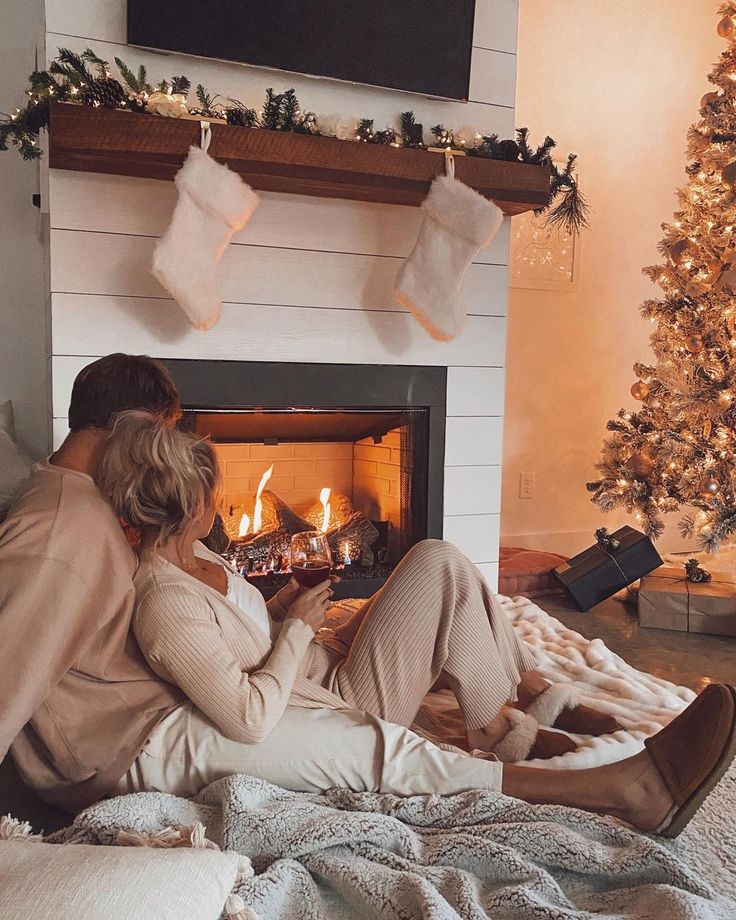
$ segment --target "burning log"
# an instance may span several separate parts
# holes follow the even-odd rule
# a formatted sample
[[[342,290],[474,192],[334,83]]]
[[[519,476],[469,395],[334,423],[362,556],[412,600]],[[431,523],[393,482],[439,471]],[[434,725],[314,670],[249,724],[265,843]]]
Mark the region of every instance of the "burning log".
[[[345,523],[327,532],[328,541],[334,562],[339,563],[349,560],[354,563],[360,562],[365,565],[372,565],[374,560],[371,548],[378,538],[378,531],[372,523],[360,512],[353,512]]]
[[[255,534],[249,534],[239,539],[235,546],[235,560],[238,567],[267,569],[272,566],[281,569],[283,559],[289,557],[291,540],[291,534],[283,530],[274,529],[270,530],[262,530]]]
[[[348,496],[337,493],[330,502],[331,490],[325,487],[320,494],[320,504],[315,504],[303,518],[273,492],[262,490],[272,472],[272,466],[263,476],[257,493],[252,522],[241,506],[233,507],[224,519],[224,529],[235,540],[231,552],[237,566],[250,572],[289,571],[291,536],[305,531],[316,530],[326,534],[335,565],[348,564],[374,565],[374,555],[371,548],[379,539],[378,529],[361,513],[355,511]]]
[[[340,493],[334,493],[329,497],[329,513],[327,527],[328,531],[346,524],[349,519],[355,513],[350,497]],[[323,530],[325,510],[325,503],[321,502],[313,505],[306,513],[304,517],[309,524],[309,529]]]
[[[313,524],[299,515],[281,499],[271,491],[264,491],[262,495],[263,513],[263,528],[269,530],[274,529],[284,531],[292,535],[314,529]]]

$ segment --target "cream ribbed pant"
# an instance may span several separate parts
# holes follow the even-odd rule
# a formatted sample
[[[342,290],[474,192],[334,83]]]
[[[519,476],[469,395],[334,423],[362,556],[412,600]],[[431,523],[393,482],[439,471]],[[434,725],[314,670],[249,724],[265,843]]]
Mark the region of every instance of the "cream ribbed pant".
[[[503,765],[497,761],[446,750],[401,726],[388,723],[363,712],[349,710],[305,709],[289,706],[270,735],[261,743],[247,744],[230,739],[189,701],[168,715],[156,728],[132,766],[117,784],[114,795],[143,791],[157,791],[189,797],[210,783],[236,773],[248,774],[293,791],[321,792],[333,787],[404,795],[433,794],[455,794],[479,788],[501,791]]]
[[[189,702],[168,715],[153,732],[143,750],[117,787],[118,794],[146,790],[191,796],[207,784],[232,773],[247,773],[292,790],[314,792],[334,786],[404,795],[436,793],[453,794],[475,788],[501,789],[502,763],[442,748],[408,730],[424,697],[442,674],[455,692],[469,728],[479,728],[493,721],[504,705],[515,698],[521,673],[537,666],[532,654],[517,638],[504,611],[474,565],[452,544],[428,539],[410,550],[381,590],[336,632],[344,650],[343,657],[319,648],[310,677],[322,681],[357,711],[311,710],[289,706],[271,734],[260,744],[234,742]]]
[[[352,706],[385,720],[405,726],[411,726],[422,700],[443,673],[458,699],[468,729],[480,729],[493,721],[508,702],[515,700],[521,673],[536,668],[534,655],[517,637],[509,619],[478,570],[453,544],[438,540],[426,540],[412,547],[384,585],[346,624],[336,630],[336,636],[350,648],[346,659],[336,670],[331,689]]]

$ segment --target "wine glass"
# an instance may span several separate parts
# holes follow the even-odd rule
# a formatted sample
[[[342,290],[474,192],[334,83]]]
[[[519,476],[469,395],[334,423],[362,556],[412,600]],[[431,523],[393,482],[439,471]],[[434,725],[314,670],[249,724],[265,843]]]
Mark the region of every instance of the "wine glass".
[[[291,542],[291,562],[292,574],[299,584],[306,588],[313,587],[329,578],[332,565],[332,559],[328,541],[324,533],[317,531],[305,531],[293,536]]]

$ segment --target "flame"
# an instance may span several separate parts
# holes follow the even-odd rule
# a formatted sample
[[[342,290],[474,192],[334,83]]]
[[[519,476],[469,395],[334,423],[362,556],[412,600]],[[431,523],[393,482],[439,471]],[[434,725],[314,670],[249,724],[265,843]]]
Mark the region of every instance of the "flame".
[[[250,519],[247,513],[244,513],[241,518],[239,529],[239,537],[243,537],[247,535],[249,529],[250,523]]]
[[[257,491],[253,519],[253,533],[258,533],[262,525],[262,507],[261,494],[266,484],[271,477],[274,469],[273,463],[264,473],[261,479]]]
[[[326,532],[328,528],[331,514],[331,507],[329,503],[329,499],[331,494],[331,488],[325,486],[320,493],[320,502],[322,503],[324,511],[321,529],[322,532]]]

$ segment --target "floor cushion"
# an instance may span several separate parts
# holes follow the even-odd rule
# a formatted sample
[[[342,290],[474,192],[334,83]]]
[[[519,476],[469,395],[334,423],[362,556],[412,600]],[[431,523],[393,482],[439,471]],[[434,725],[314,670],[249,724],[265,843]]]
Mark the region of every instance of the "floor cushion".
[[[499,580],[498,591],[501,595],[510,596],[522,595],[528,598],[564,593],[552,574],[554,568],[567,561],[567,557],[554,553],[532,550],[516,547],[502,547],[500,551]]]
[[[20,839],[0,840],[0,920],[38,920],[42,918],[68,918],[72,920],[202,920],[218,920],[236,879],[240,857],[237,853],[198,848],[154,849],[146,847],[97,846],[81,844],[51,844]]]

